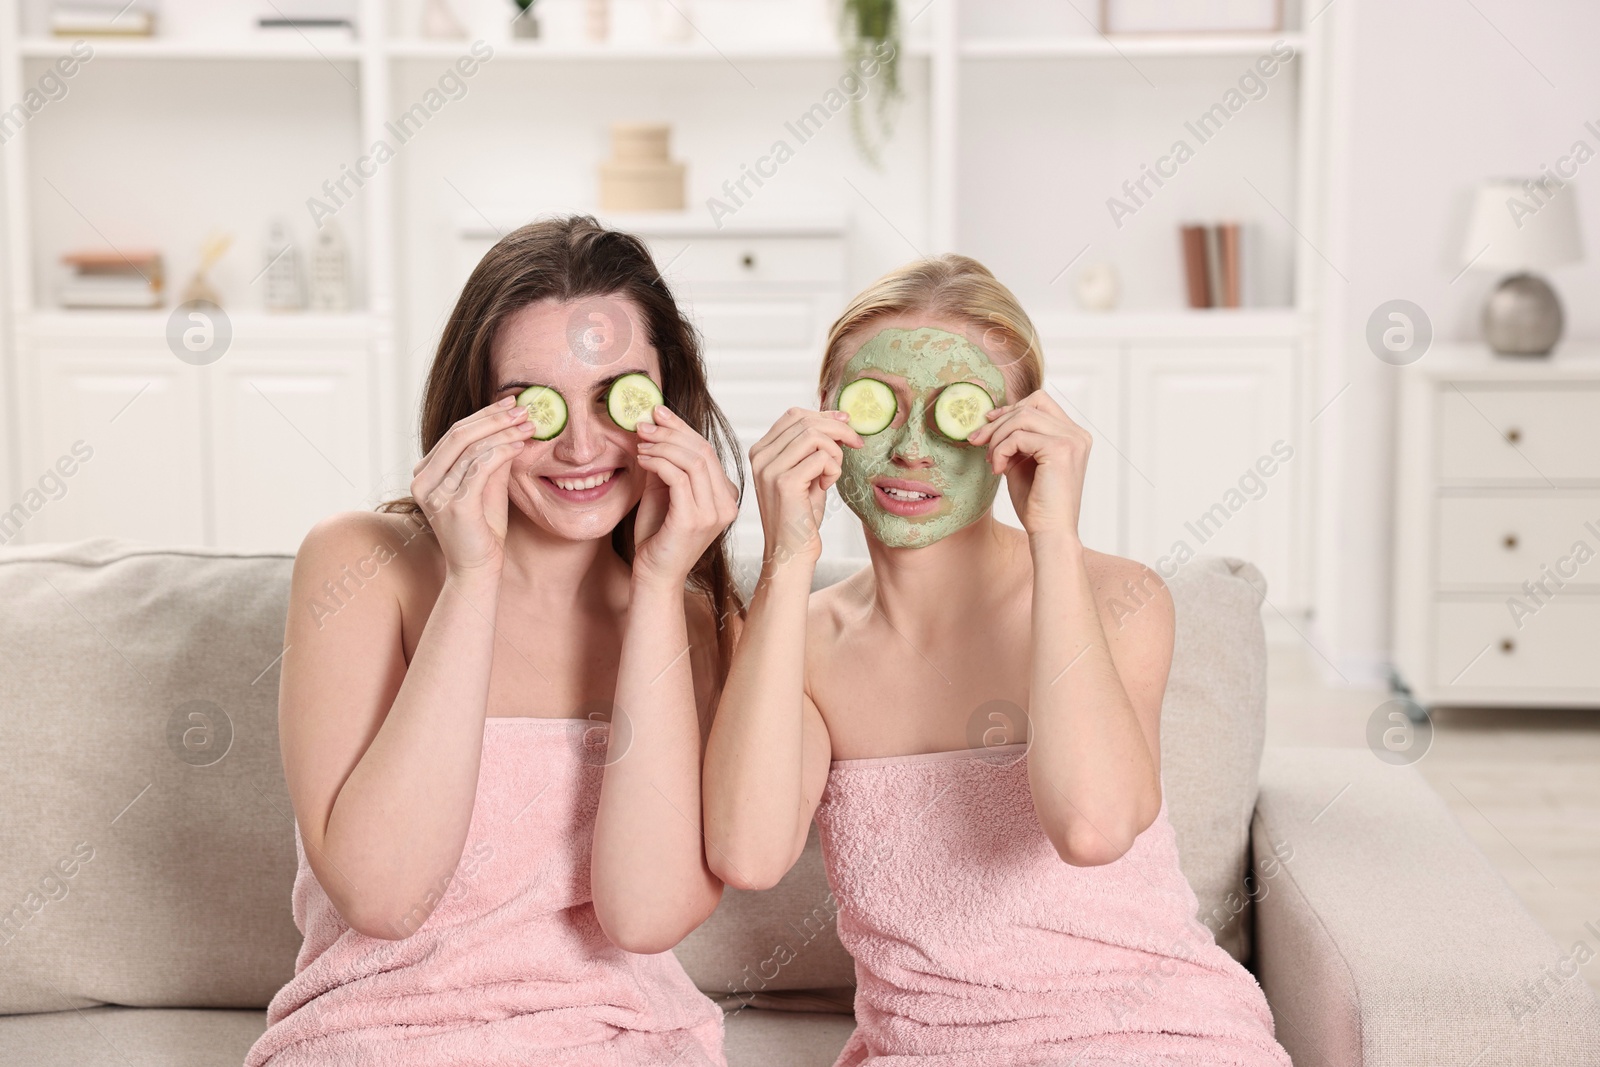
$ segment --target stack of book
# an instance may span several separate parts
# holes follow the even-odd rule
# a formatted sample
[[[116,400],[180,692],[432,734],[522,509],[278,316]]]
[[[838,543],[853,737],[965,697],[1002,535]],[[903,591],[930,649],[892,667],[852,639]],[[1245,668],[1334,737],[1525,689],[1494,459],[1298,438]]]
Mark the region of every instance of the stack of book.
[[[1240,223],[1224,222],[1210,225],[1190,224],[1181,227],[1181,239],[1189,307],[1194,308],[1236,308],[1241,306],[1240,276],[1241,258]]]
[[[156,13],[150,5],[133,2],[95,2],[91,0],[78,0],[78,2],[56,3],[50,7],[50,27],[53,35],[76,37],[89,35],[102,36],[152,36],[156,28]]]
[[[57,293],[59,305],[68,308],[159,308],[163,302],[163,268],[160,254],[152,251],[87,250],[62,255],[64,275]]]

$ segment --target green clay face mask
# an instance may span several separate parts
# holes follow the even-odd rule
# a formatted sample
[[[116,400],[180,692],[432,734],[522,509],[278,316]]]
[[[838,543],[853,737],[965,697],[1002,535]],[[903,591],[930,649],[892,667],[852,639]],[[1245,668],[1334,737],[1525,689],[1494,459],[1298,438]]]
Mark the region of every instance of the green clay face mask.
[[[998,405],[1006,404],[1004,376],[981,349],[964,337],[925,326],[916,330],[884,329],[867,341],[846,364],[840,386],[862,377],[881,377],[897,394],[902,409],[888,428],[866,437],[862,448],[845,448],[838,487],[842,497],[876,539],[889,547],[924,547],[970,524],[989,511],[1002,479],[990,469],[986,448],[949,440],[934,427],[933,406],[942,388],[957,381],[970,381],[982,385]],[[884,501],[874,483],[879,478],[919,484],[940,495],[934,503]]]

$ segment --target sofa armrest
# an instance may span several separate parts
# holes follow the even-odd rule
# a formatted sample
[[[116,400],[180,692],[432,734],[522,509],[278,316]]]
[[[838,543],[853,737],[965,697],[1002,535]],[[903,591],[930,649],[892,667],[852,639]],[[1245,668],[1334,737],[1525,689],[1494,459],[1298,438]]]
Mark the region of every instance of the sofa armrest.
[[[1600,949],[1600,937],[1560,947],[1535,921],[1416,769],[1385,764],[1366,749],[1266,748],[1252,825],[1256,910],[1254,970],[1273,1010],[1278,1038],[1298,1067],[1387,1067],[1391,1065],[1452,1064],[1474,1067],[1592,1062],[1600,1043],[1600,1008],[1579,967]]]

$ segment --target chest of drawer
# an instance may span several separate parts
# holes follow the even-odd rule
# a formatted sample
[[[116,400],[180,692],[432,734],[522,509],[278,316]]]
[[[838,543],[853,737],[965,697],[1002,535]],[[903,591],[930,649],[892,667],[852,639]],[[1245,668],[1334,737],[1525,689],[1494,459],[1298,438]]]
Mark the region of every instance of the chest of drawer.
[[[701,286],[736,283],[797,284],[843,287],[845,268],[844,243],[841,238],[829,236],[710,236],[696,235],[647,235],[646,239],[669,284],[692,291]]]
[[[1549,568],[1563,582],[1600,583],[1600,559],[1593,559],[1600,550],[1600,492],[1573,492],[1564,494],[1515,494],[1447,496],[1438,499],[1436,581],[1443,587],[1496,586],[1518,589],[1527,581],[1540,582]]]
[[[1561,480],[1600,480],[1600,383],[1583,382],[1562,386],[1527,387],[1447,383],[1437,392],[1437,472],[1442,481],[1453,483],[1522,483],[1542,485]]]
[[[1514,597],[1528,609],[1514,614],[1506,596],[1441,601],[1435,605],[1434,684],[1460,690],[1476,688],[1524,688],[1535,691],[1600,687],[1600,597],[1570,593],[1558,594],[1541,605],[1534,605],[1526,596]]]

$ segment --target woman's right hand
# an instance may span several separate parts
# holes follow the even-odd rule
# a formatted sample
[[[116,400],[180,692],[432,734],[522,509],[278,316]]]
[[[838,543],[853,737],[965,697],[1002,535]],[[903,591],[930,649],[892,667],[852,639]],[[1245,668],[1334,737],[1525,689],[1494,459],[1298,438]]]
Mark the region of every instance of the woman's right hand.
[[[790,408],[750,450],[751,469],[765,535],[765,563],[783,563],[796,558],[814,563],[821,553],[820,524],[824,516],[827,490],[838,480],[841,472],[844,446],[860,448],[864,443],[860,435],[848,426],[845,412]]]
[[[508,508],[508,485],[511,461],[523,448],[534,433],[525,408],[508,396],[456,422],[414,468],[410,494],[420,505],[442,548],[448,573],[457,577],[488,574],[497,577],[503,564]]]

